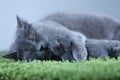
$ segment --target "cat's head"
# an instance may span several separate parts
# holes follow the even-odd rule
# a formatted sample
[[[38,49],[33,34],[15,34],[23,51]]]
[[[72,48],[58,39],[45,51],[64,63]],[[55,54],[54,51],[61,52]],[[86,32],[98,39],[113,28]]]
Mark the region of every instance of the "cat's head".
[[[78,61],[79,58],[81,58],[81,54],[80,56],[76,56],[80,54],[79,50],[78,48],[78,52],[74,52],[77,51],[77,46],[73,46],[75,45],[76,45],[76,44],[72,42],[72,40],[68,38],[61,35],[56,35],[52,37],[49,41],[47,45],[48,46],[44,46],[47,47],[47,50],[43,49],[45,48],[40,49],[40,51],[50,51],[52,54],[53,55],[52,59],[56,59],[56,56],[58,60],[63,60],[74,61]]]
[[[7,58],[18,60],[32,60],[37,59],[42,59],[42,57],[40,58],[40,56],[41,52],[39,52],[38,45],[35,39],[35,32],[32,27],[31,24],[26,21],[22,19],[17,16],[17,29],[15,39],[9,51],[8,50],[8,54],[7,54],[2,57]]]
[[[17,15],[17,24],[16,37],[17,38],[27,39],[28,40],[35,41],[35,31],[33,29],[32,25],[25,20],[21,18],[20,19]]]

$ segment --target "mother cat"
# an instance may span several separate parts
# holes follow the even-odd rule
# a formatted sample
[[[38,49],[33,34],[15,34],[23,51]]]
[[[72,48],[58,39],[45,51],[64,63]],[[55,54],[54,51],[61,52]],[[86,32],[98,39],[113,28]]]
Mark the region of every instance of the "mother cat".
[[[82,33],[83,34],[88,38],[101,39],[107,39],[120,40],[120,21],[109,16],[99,15],[101,14],[97,15],[99,14],[88,14],[82,13],[84,14],[80,13],[82,14],[65,14],[60,13],[56,14],[50,15],[44,18],[43,20],[49,20],[54,21],[61,24],[62,25],[70,29],[71,30],[77,31]]]

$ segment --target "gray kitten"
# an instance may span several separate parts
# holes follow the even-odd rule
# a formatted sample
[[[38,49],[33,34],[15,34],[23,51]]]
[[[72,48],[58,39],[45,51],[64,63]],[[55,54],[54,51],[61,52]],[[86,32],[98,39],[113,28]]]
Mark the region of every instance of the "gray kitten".
[[[101,40],[93,39],[89,39],[87,40],[86,41],[86,46],[88,53],[88,57],[98,58],[99,57],[104,57],[108,56],[112,58],[112,57],[116,58],[120,56],[120,41],[116,40]]]
[[[27,60],[40,59],[38,60],[47,59],[45,58],[50,59],[51,55],[52,57],[52,52],[49,52],[51,50],[46,50],[47,48],[44,49],[47,51],[49,51],[45,53],[45,52],[40,50],[42,46],[46,46],[46,42],[47,44],[51,39],[52,37],[56,35],[60,35],[67,38],[71,43],[73,44],[69,46],[71,46],[71,50],[69,49],[71,51],[67,51],[66,50],[65,54],[69,54],[67,53],[70,52],[71,55],[73,55],[72,57],[75,61],[79,61],[84,60],[87,58],[87,52],[85,46],[85,38],[86,40],[85,36],[84,36],[80,33],[75,32],[68,29],[61,25],[61,24],[51,21],[48,20],[34,23],[28,23],[27,21],[23,20],[18,17],[17,16],[18,28],[17,26],[16,38],[12,46],[11,47],[9,52],[3,57],[10,58],[21,60]],[[67,58],[67,60],[69,60],[71,61],[71,58]],[[64,56],[62,60],[66,60],[66,58],[64,59]],[[15,57],[13,56],[16,55]],[[32,51],[33,50],[35,51]]]
[[[40,59],[42,60],[46,58],[42,56],[45,54],[41,54],[43,53],[39,51],[39,49],[38,45],[35,40],[35,32],[31,26],[31,25],[26,22],[28,21],[25,21],[21,20],[18,16],[17,18],[17,29],[15,38],[14,42],[11,46],[8,52],[8,54],[4,55],[3,58],[7,58],[17,60],[26,60],[30,61],[28,60]]]

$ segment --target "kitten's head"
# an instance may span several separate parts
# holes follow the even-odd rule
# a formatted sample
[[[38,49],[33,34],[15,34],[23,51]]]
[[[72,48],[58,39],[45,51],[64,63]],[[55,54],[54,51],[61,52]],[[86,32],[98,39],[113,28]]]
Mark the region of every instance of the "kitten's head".
[[[22,19],[17,16],[17,25],[16,38],[20,38],[29,40],[34,41],[35,41],[35,32],[32,27],[32,25],[25,20]]]
[[[39,52],[38,45],[34,42],[30,40],[18,39],[17,38],[11,47],[8,53],[9,54],[7,54],[2,57],[16,60],[29,60],[27,61],[31,60],[35,60],[33,59],[39,60],[37,59],[42,59],[41,53]]]
[[[71,45],[71,41],[68,39],[62,36],[58,35],[55,36],[49,40],[49,41],[46,47],[48,47],[48,49],[52,54],[52,59],[56,59],[57,56],[57,60],[67,60],[71,61],[75,60],[73,57],[72,53],[71,55],[72,51],[71,53],[72,48]],[[43,48],[42,50],[44,50]]]
[[[40,54],[37,43],[35,40],[35,32],[32,28],[32,27],[27,21],[23,20],[18,17],[17,18],[17,27],[16,38],[13,44],[8,52],[9,53],[3,56],[4,58],[8,58],[18,60],[31,60],[38,59],[42,59],[42,57],[40,57],[41,52]]]
[[[112,47],[110,54],[109,52],[110,57],[112,57],[116,58],[120,57],[120,46],[115,46],[117,47]]]

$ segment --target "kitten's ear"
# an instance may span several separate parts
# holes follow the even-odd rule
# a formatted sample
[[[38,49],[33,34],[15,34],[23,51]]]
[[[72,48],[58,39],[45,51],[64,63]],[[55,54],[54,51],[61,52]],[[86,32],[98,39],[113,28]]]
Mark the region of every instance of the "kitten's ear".
[[[60,45],[60,44],[64,44],[68,43],[68,42],[67,38],[64,37],[59,35],[55,35],[57,36],[52,37],[49,43],[52,45],[56,46],[56,47]]]
[[[18,28],[22,28],[26,29],[29,28],[29,25],[27,21],[23,19],[16,15],[17,20],[17,24]]]
[[[1,57],[4,58],[11,59],[18,60],[17,57],[17,52],[11,52],[13,53],[9,53]]]

